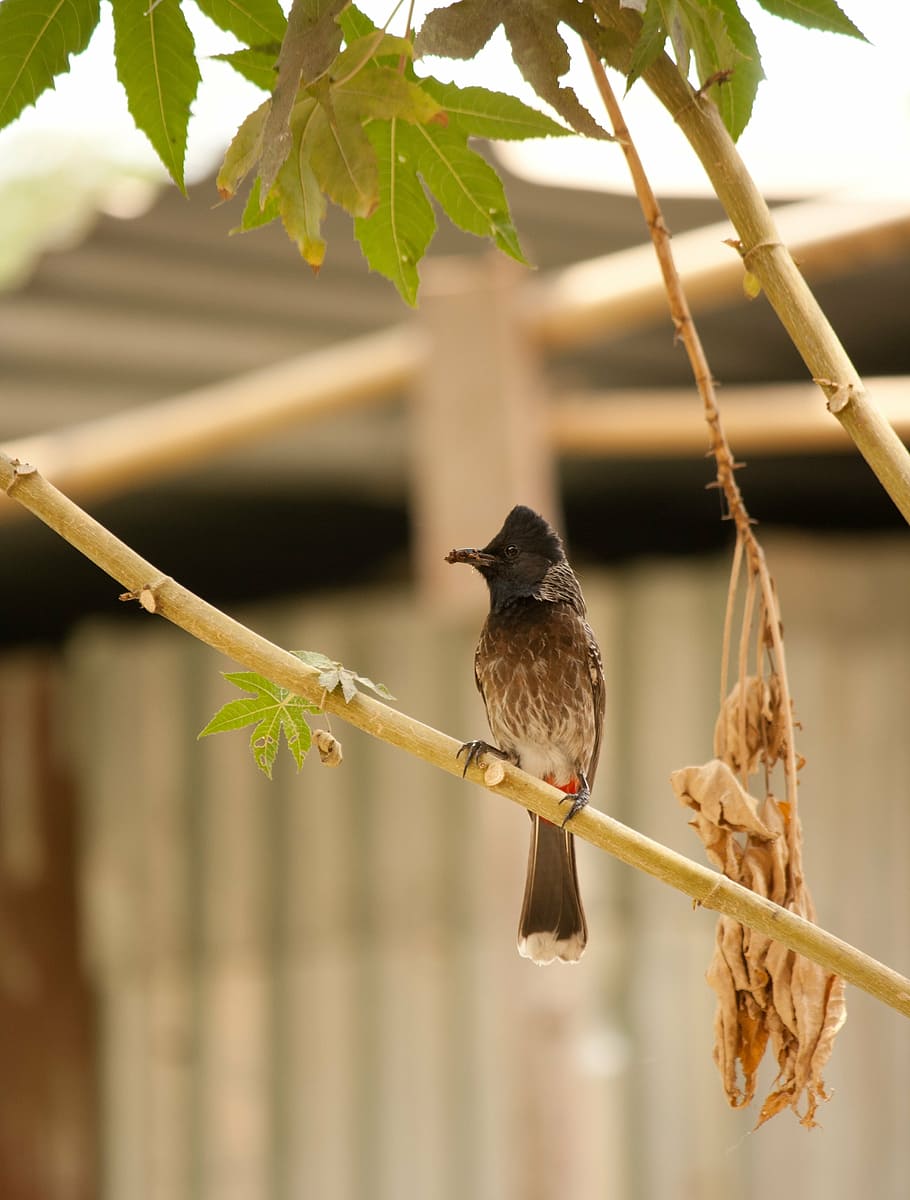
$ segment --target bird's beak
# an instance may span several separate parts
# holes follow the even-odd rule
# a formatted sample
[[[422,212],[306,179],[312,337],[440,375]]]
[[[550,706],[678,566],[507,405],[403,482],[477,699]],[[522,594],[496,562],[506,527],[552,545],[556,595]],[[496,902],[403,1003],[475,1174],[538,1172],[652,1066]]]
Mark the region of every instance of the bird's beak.
[[[474,548],[452,549],[444,559],[448,564],[461,563],[466,563],[478,569],[492,565],[495,561],[494,556]]]

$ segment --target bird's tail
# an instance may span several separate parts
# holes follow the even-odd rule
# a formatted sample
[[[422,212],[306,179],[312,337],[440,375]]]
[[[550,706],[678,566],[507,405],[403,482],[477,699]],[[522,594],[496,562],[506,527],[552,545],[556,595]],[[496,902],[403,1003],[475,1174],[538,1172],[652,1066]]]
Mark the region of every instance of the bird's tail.
[[[558,959],[567,962],[577,962],[583,954],[587,940],[587,926],[579,891],[573,835],[561,828],[532,813],[532,829],[527,876],[518,934],[518,949],[520,954],[541,966]],[[563,789],[571,793],[577,789],[573,781]]]

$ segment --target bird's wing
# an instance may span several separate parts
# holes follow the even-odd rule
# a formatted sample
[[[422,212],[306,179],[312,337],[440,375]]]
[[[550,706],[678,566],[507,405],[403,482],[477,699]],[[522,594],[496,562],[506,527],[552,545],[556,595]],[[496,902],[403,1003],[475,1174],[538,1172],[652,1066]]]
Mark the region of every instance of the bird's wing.
[[[602,658],[600,650],[592,630],[585,622],[584,626],[586,640],[587,664],[591,687],[594,713],[595,740],[588,768],[587,779],[590,788],[593,784],[600,754],[605,708],[605,684]]]

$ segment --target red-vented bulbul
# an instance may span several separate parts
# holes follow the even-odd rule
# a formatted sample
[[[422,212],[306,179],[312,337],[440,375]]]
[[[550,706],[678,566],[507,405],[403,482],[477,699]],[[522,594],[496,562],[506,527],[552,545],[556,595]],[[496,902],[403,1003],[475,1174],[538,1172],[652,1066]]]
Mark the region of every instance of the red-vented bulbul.
[[[566,558],[559,534],[539,515],[523,505],[511,510],[500,532],[482,549],[455,549],[447,555],[448,563],[470,563],[486,579],[491,605],[475,654],[475,675],[496,747],[478,739],[461,746],[467,765],[489,752],[562,789],[572,806],[561,827],[532,814],[532,833],[526,884],[518,932],[518,952],[541,965],[558,960],[578,962],[587,942],[587,926],[579,892],[573,836],[563,828],[588,801],[599,754],[604,708],[604,681],[600,651],[585,617],[586,610],[579,584]]]

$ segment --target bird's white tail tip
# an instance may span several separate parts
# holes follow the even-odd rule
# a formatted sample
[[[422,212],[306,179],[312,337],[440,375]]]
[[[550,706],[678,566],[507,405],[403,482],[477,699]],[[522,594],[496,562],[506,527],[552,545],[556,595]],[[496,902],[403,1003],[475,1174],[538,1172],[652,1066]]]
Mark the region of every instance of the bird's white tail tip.
[[[520,955],[541,966],[549,964],[557,960],[568,963],[577,963],[581,958],[585,949],[585,943],[577,933],[566,939],[558,939],[554,932],[536,932],[518,939],[518,950]]]

